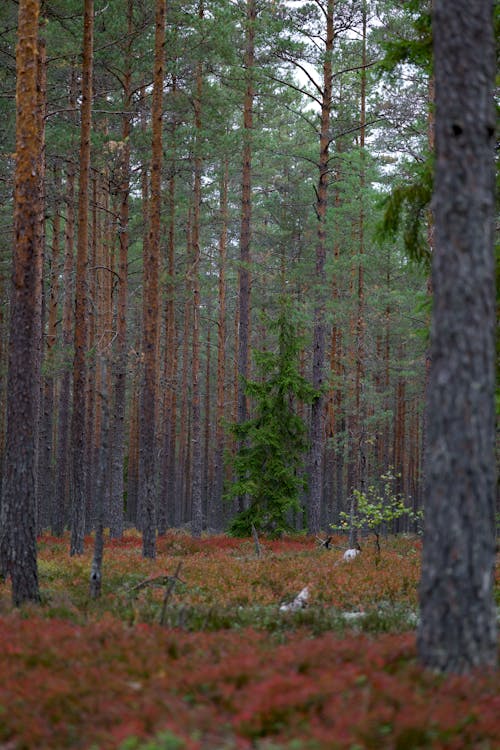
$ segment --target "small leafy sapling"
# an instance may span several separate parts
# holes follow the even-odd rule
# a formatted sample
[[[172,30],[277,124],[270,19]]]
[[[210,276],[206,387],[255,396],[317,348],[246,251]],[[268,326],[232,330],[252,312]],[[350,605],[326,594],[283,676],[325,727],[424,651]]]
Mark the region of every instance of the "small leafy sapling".
[[[362,492],[357,489],[353,490],[356,509],[354,513],[340,512],[340,525],[331,527],[337,531],[347,532],[352,529],[368,531],[374,534],[377,550],[380,554],[380,536],[383,530],[391,526],[397,520],[404,517],[411,521],[420,521],[423,517],[422,511],[416,512],[406,505],[401,494],[395,491],[395,483],[398,477],[389,469],[385,474],[381,475],[379,489],[373,485],[369,486],[366,492]]]

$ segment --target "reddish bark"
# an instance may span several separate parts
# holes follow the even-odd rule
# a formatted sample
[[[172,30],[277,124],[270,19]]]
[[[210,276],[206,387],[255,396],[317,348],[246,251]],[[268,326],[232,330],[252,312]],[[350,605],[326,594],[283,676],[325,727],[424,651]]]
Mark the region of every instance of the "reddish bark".
[[[40,344],[40,331],[38,311],[40,291],[38,274],[40,251],[37,227],[39,220],[39,173],[41,142],[37,122],[37,39],[39,4],[37,0],[19,0],[18,41],[16,53],[16,155],[14,209],[14,245],[9,342],[7,421],[1,514],[0,556],[1,572],[10,574],[12,582],[12,599],[15,607],[26,601],[39,601],[36,543],[35,438],[33,426],[37,417],[40,382],[39,361],[35,353]]]

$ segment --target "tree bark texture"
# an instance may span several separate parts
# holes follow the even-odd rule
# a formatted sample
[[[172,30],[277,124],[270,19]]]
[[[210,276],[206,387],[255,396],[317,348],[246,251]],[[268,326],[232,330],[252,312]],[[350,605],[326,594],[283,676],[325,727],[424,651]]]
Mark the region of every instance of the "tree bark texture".
[[[84,23],[81,112],[79,199],[78,197],[78,231],[75,292],[74,358],[73,377],[72,448],[72,474],[73,478],[70,555],[82,554],[84,546],[86,492],[85,452],[86,418],[85,400],[86,390],[87,310],[87,278],[88,234],[90,156],[91,148],[90,140],[91,124],[93,42],[93,29],[94,13],[93,0],[84,0]]]
[[[163,417],[163,446],[161,486],[161,494],[159,508],[158,529],[160,534],[165,533],[168,526],[172,526],[174,522],[176,497],[176,478],[177,468],[176,464],[177,370],[177,328],[175,304],[176,298],[175,282],[176,278],[175,257],[176,180],[176,160],[175,153],[172,160],[168,194],[169,221],[168,244],[168,282],[166,292],[165,325],[165,360],[164,365],[165,391]],[[172,89],[172,94],[176,93],[176,83],[174,78]],[[174,133],[171,140],[175,143]]]
[[[196,66],[196,94],[194,99],[195,141],[193,208],[192,252],[193,256],[192,273],[193,315],[192,344],[192,433],[191,438],[192,460],[191,487],[191,530],[193,537],[201,536],[203,523],[202,502],[202,435],[201,412],[200,379],[200,225],[202,168],[201,145],[203,77],[202,63],[200,59]],[[203,20],[203,2],[199,2],[198,19]]]
[[[40,384],[39,359],[36,353],[40,339],[38,310],[39,300],[38,257],[41,251],[37,241],[37,226],[39,219],[39,189],[40,141],[37,122],[37,41],[39,6],[38,0],[20,0],[19,5],[16,63],[17,80],[16,87],[16,157],[15,180],[14,245],[9,342],[7,421],[0,532],[1,570],[12,578],[12,602],[16,607],[25,601],[39,601],[36,540],[35,455],[36,450],[34,424],[37,417]]]
[[[116,346],[114,380],[114,411],[112,419],[112,490],[110,512],[110,534],[112,538],[120,538],[123,534],[124,504],[124,480],[123,467],[125,452],[125,416],[127,352],[126,319],[128,292],[129,206],[130,178],[130,150],[131,116],[131,67],[133,16],[133,0],[127,0],[127,25],[128,39],[126,47],[126,68],[124,76],[123,92],[124,114],[122,124],[122,140],[123,144],[120,161],[120,206],[119,227],[118,294],[116,322]]]
[[[157,0],[155,15],[155,48],[152,117],[152,145],[150,219],[149,242],[144,257],[143,324],[144,376],[142,387],[141,414],[141,471],[140,482],[141,504],[143,519],[143,556],[151,558],[156,557],[156,488],[157,484],[155,455],[156,451],[156,387],[158,356],[160,232],[162,147],[162,125],[164,54],[166,7],[165,0]]]
[[[229,167],[227,156],[224,161],[221,179],[220,194],[220,213],[221,225],[218,248],[219,252],[218,266],[219,272],[218,286],[217,361],[217,379],[215,425],[214,471],[213,493],[211,499],[209,510],[209,527],[218,530],[222,528],[223,518],[222,505],[223,501],[225,434],[224,421],[225,414],[226,358],[226,295],[227,289],[226,275],[227,253],[228,219],[228,181]]]
[[[317,231],[315,273],[317,283],[314,310],[312,383],[318,391],[318,396],[311,407],[309,500],[308,511],[308,528],[311,535],[320,533],[321,518],[325,407],[325,400],[321,391],[324,379],[325,359],[325,325],[326,281],[325,261],[326,257],[326,218],[329,172],[330,118],[332,103],[332,55],[334,40],[334,0],[328,0],[325,10],[326,29],[320,131],[320,151],[318,165],[319,172],[316,196]]]
[[[52,231],[52,249],[50,275],[50,293],[48,301],[47,328],[45,363],[46,374],[43,380],[43,387],[39,449],[38,512],[40,529],[53,524],[55,509],[53,501],[54,491],[53,452],[54,454],[53,435],[55,395],[54,360],[55,347],[57,342],[57,320],[59,299],[60,249],[60,217],[59,208],[56,202],[53,208]],[[54,174],[54,182],[56,189],[56,194],[60,197],[61,189],[60,169],[56,167]]]
[[[244,379],[249,377],[250,319],[251,281],[250,265],[251,259],[251,215],[252,143],[254,88],[253,71],[255,63],[255,26],[257,11],[255,0],[247,0],[246,9],[246,42],[244,62],[244,66],[246,77],[246,87],[244,99],[243,126],[242,203],[240,239],[239,298],[238,372],[238,423],[243,423],[247,418],[247,399],[244,388]]]
[[[421,620],[418,635],[418,651],[423,664],[439,671],[464,673],[475,667],[494,666],[497,654],[496,615],[493,598],[495,481],[494,432],[495,301],[493,235],[494,195],[494,131],[493,86],[495,66],[491,0],[434,0],[435,115],[436,163],[433,205],[435,225],[432,277],[434,300],[431,340],[431,365],[427,394],[427,434],[425,480],[426,521],[420,594]]]
[[[59,389],[59,406],[57,426],[56,470],[55,479],[54,502],[54,510],[52,522],[52,530],[55,536],[62,536],[70,507],[68,473],[71,394],[71,372],[69,366],[65,366],[61,379]],[[73,280],[74,222],[74,192],[75,172],[74,163],[69,161],[66,173],[66,190],[65,253],[63,275],[63,283],[64,293],[62,323],[62,343],[65,361],[69,358],[69,354],[72,343],[73,299]]]

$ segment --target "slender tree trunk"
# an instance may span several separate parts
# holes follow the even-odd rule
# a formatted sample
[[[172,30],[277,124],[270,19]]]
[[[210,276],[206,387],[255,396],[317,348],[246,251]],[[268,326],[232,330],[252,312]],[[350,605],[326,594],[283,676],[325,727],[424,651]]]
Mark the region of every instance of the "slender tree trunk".
[[[99,362],[100,372],[99,378],[100,390],[98,397],[101,402],[102,420],[102,428],[100,432],[99,460],[96,465],[98,476],[96,485],[95,510],[95,530],[94,551],[90,579],[89,593],[92,598],[100,598],[102,583],[102,566],[104,547],[104,525],[105,515],[106,481],[108,457],[109,415],[107,365],[102,357]]]
[[[43,502],[46,506],[46,513],[43,517],[43,527],[54,523],[54,516],[55,510],[53,498],[54,490],[53,455],[53,433],[55,400],[54,353],[57,340],[57,325],[59,298],[60,252],[60,219],[59,202],[61,194],[61,168],[57,165],[54,170],[54,184],[56,197],[53,208],[52,229],[52,246],[49,301],[48,308],[48,321],[46,343],[45,366],[46,374],[43,381],[43,398],[42,423],[40,435],[39,484],[39,511]]]
[[[181,404],[180,423],[179,446],[179,456],[177,478],[177,499],[175,507],[175,526],[178,527],[185,521],[184,511],[184,507],[188,504],[186,498],[189,493],[189,488],[186,480],[187,476],[188,456],[188,423],[190,422],[189,405],[188,380],[189,366],[189,348],[190,338],[189,333],[191,326],[191,314],[192,304],[188,297],[184,305],[184,315],[182,357],[181,392]]]
[[[210,489],[213,483],[213,459],[212,410],[212,376],[211,372],[212,366],[212,301],[213,297],[210,291],[207,297],[206,304],[206,313],[207,321],[205,350],[206,354],[205,359],[205,387],[203,417],[204,421],[203,438],[203,483],[202,490],[203,514],[208,526],[208,518],[210,499]],[[209,267],[212,267],[212,259],[210,251],[208,254],[208,261]]]
[[[492,1],[482,0],[472,4],[463,0],[434,0],[433,33],[436,109],[435,114],[436,160],[433,204],[435,224],[432,275],[434,305],[431,335],[431,367],[427,393],[427,447],[425,461],[426,527],[424,541],[420,595],[421,618],[418,633],[418,650],[421,662],[432,669],[459,673],[496,665],[498,642],[494,599],[495,527],[495,359],[494,178],[495,117],[493,99],[495,60]]]
[[[118,291],[116,319],[116,336],[114,382],[114,412],[112,418],[112,492],[110,514],[110,538],[121,538],[123,534],[124,506],[124,491],[125,419],[127,353],[126,321],[128,290],[129,208],[130,174],[131,92],[131,68],[133,20],[133,0],[127,0],[127,26],[128,40],[125,51],[126,65],[123,98],[124,114],[122,124],[122,148],[120,156],[120,207],[119,230]]]
[[[362,15],[362,55],[361,86],[360,129],[360,149],[361,155],[359,229],[357,277],[356,292],[357,302],[355,348],[356,355],[355,368],[355,426],[351,437],[353,444],[353,454],[352,459],[355,464],[355,475],[356,489],[362,493],[365,489],[366,479],[366,407],[364,394],[365,360],[365,318],[364,285],[364,236],[365,228],[364,205],[365,173],[364,158],[366,114],[366,2],[363,2]],[[351,525],[349,537],[349,547],[353,548],[357,542],[357,529],[356,525]],[[357,496],[353,493],[351,500],[351,516],[356,517],[358,512],[357,501]]]
[[[97,323],[97,308],[98,308],[96,271],[97,259],[97,248],[101,246],[101,222],[98,218],[97,204],[98,198],[97,181],[99,181],[95,172],[92,181],[92,200],[90,246],[87,267],[87,302],[86,306],[87,346],[85,389],[85,496],[85,534],[90,534],[94,527],[94,504],[96,481],[97,477],[94,468],[98,438],[98,402],[96,398],[96,389],[98,378],[96,371],[96,360],[94,355],[88,356],[95,351]]]
[[[74,186],[75,174],[74,163],[70,161],[67,168],[66,177],[66,191],[65,254],[63,274],[63,282],[64,294],[62,320],[62,342],[64,357],[65,366],[62,374],[59,391],[59,404],[57,434],[57,443],[54,509],[52,529],[55,536],[61,536],[68,518],[68,513],[70,506],[69,496],[70,484],[68,480],[68,471],[71,398],[71,372],[69,363],[73,332],[73,276],[74,226]]]
[[[19,0],[18,39],[16,54],[16,154],[14,208],[14,247],[9,344],[7,420],[1,515],[0,559],[1,573],[10,574],[12,582],[12,599],[15,607],[26,601],[39,601],[36,540],[35,453],[34,421],[37,415],[40,383],[39,361],[35,354],[40,340],[40,329],[37,309],[39,304],[39,286],[38,273],[40,248],[37,242],[37,231],[40,181],[38,172],[42,144],[37,131],[36,111],[37,103],[37,41],[39,4],[37,0]]]
[[[218,289],[217,385],[216,398],[214,468],[214,480],[209,511],[209,526],[218,531],[221,530],[223,521],[222,501],[224,478],[224,457],[225,443],[224,420],[225,415],[226,345],[226,271],[227,249],[228,219],[228,180],[229,166],[227,156],[223,166],[220,191],[220,208],[221,226],[219,240],[219,257],[218,266],[219,270]]]
[[[168,248],[168,281],[166,293],[165,326],[165,390],[163,444],[162,484],[158,525],[159,533],[165,533],[167,527],[173,525],[175,520],[176,484],[176,423],[177,347],[175,303],[176,299],[175,286],[176,271],[175,266],[175,191],[176,187],[175,174],[175,156],[172,162],[168,193],[169,219]],[[172,93],[176,94],[176,83],[174,78]],[[175,144],[175,134],[171,138]]]
[[[192,346],[192,434],[191,438],[192,456],[191,497],[191,530],[194,537],[201,536],[203,523],[202,502],[202,457],[201,453],[202,443],[201,408],[200,387],[200,224],[202,159],[201,155],[202,97],[203,84],[202,75],[202,64],[200,59],[196,67],[196,94],[194,100],[195,130],[195,158],[194,171],[192,253],[193,258],[192,271],[193,313]],[[198,19],[204,19],[203,2],[199,2]]]
[[[92,97],[93,41],[93,31],[94,9],[93,0],[84,0],[84,23],[81,112],[80,167],[78,209],[78,239],[77,250],[74,343],[72,437],[72,472],[73,482],[70,555],[83,554],[84,546],[86,489],[85,452],[86,419],[85,409],[86,375],[87,325],[86,319],[87,307],[87,292],[86,283],[87,277],[89,190],[91,113]]]
[[[244,380],[249,378],[250,342],[251,288],[251,217],[252,203],[251,196],[252,174],[252,140],[254,89],[255,41],[255,26],[257,15],[257,7],[256,0],[246,0],[246,42],[244,58],[244,67],[246,78],[246,87],[244,99],[243,122],[243,157],[242,180],[242,199],[240,243],[239,290],[238,372],[238,412],[237,417],[239,425],[248,419],[247,398],[244,387]],[[244,498],[240,498],[240,507],[244,502]]]
[[[138,367],[137,395],[138,399],[137,414],[138,421],[137,448],[138,454],[137,472],[136,524],[138,529],[142,531],[144,525],[143,496],[141,489],[141,476],[145,473],[141,465],[143,453],[141,449],[142,399],[142,384],[144,376],[144,353],[143,346],[144,332],[143,328],[144,300],[140,313],[142,321],[139,326],[141,330],[136,350],[139,354]],[[148,254],[150,218],[150,197],[149,170],[145,159],[141,166],[141,210],[143,226],[142,234],[143,254],[143,260]],[[146,87],[144,83],[140,86],[140,117],[142,134],[145,139],[148,125],[147,116],[147,100]],[[144,273],[143,275],[143,297],[144,295]]]
[[[325,400],[321,391],[324,380],[325,358],[325,320],[326,278],[325,264],[326,254],[326,219],[329,172],[330,118],[332,103],[332,55],[335,35],[333,18],[334,10],[334,0],[328,0],[325,9],[326,31],[323,70],[322,102],[320,120],[320,150],[318,166],[319,176],[316,191],[317,234],[315,259],[315,272],[316,284],[314,308],[312,382],[314,388],[318,390],[318,395],[312,405],[311,411],[309,503],[308,508],[308,528],[311,534],[319,534],[321,525],[321,512],[322,498]]]
[[[144,375],[141,398],[141,468],[140,487],[143,518],[143,556],[152,558],[156,556],[156,465],[155,457],[156,439],[156,387],[158,355],[160,231],[161,193],[163,85],[166,6],[165,0],[156,0],[155,23],[155,46],[152,121],[152,145],[150,219],[149,239],[147,252],[144,256],[144,282],[143,331]]]
[[[129,419],[130,423],[129,428],[127,476],[127,502],[126,517],[128,522],[139,528],[140,521],[139,515],[139,417],[138,376],[136,375],[132,378],[131,389],[131,394],[129,412]]]

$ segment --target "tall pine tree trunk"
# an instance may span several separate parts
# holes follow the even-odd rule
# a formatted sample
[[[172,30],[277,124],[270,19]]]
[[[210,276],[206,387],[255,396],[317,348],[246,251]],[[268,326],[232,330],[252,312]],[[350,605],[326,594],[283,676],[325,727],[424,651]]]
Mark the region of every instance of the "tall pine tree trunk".
[[[39,178],[38,205],[39,217],[37,227],[38,236],[37,240],[40,250],[38,254],[37,283],[39,287],[37,294],[38,305],[37,314],[39,319],[40,333],[37,343],[36,351],[39,361],[37,367],[41,372],[45,356],[45,340],[46,312],[44,283],[46,190],[45,129],[47,74],[47,62],[46,41],[42,36],[38,38],[37,79],[37,130],[40,143],[38,174]],[[44,406],[45,388],[45,378],[42,379],[34,426],[36,441],[35,472],[37,519],[37,532],[48,525],[49,501],[52,491],[51,463],[52,421],[52,407],[48,416]]]
[[[70,555],[83,554],[84,548],[86,491],[86,473],[85,469],[86,455],[85,437],[86,433],[86,407],[85,400],[86,392],[87,310],[87,262],[88,248],[89,180],[91,147],[90,140],[91,124],[94,10],[93,0],[84,0],[84,26],[82,80],[79,194],[78,203],[78,234],[76,272],[74,344],[73,383],[73,404],[71,438],[72,448],[72,503]]]
[[[65,249],[63,273],[62,340],[64,366],[59,385],[59,407],[58,411],[54,501],[52,528],[54,535],[61,536],[68,518],[70,506],[70,482],[68,476],[70,437],[71,391],[70,352],[73,340],[73,310],[74,288],[73,280],[74,252],[74,205],[75,165],[71,158],[67,163],[65,179]],[[76,94],[76,73],[73,66],[70,78],[68,103],[71,110],[75,110]]]
[[[58,164],[54,170],[54,185],[56,196],[53,208],[52,229],[52,246],[50,284],[50,292],[48,304],[48,317],[45,360],[46,374],[43,381],[43,395],[42,424],[40,435],[39,482],[39,514],[42,510],[42,503],[46,504],[46,510],[42,518],[44,522],[42,527],[53,525],[55,508],[53,500],[54,492],[53,457],[53,432],[55,395],[54,356],[57,339],[57,325],[59,300],[60,250],[60,218],[59,203],[61,192],[61,172]]]
[[[152,144],[150,218],[149,238],[147,251],[144,255],[143,330],[144,374],[141,397],[141,435],[140,486],[143,533],[143,556],[151,558],[156,557],[156,460],[156,407],[158,359],[159,295],[160,226],[161,197],[163,86],[166,7],[165,0],[157,0],[155,15],[155,45],[152,120]]]
[[[192,273],[193,313],[192,348],[192,434],[191,438],[192,454],[191,495],[191,530],[194,537],[201,536],[203,522],[202,505],[202,435],[200,385],[200,224],[202,167],[201,148],[202,110],[202,62],[198,61],[196,67],[196,93],[194,99],[195,131],[195,155],[194,170],[192,252],[193,256]],[[203,2],[199,2],[198,19],[203,19]]]
[[[329,173],[330,117],[332,105],[332,56],[334,41],[334,0],[328,0],[325,9],[326,31],[323,70],[323,79],[320,121],[320,151],[318,165],[319,174],[316,195],[317,232],[315,259],[315,273],[316,283],[314,307],[312,383],[319,393],[311,407],[310,468],[308,518],[308,528],[311,534],[318,534],[321,526],[321,517],[323,470],[325,400],[321,391],[324,380],[325,358],[326,272],[325,268],[326,250],[326,219]]]
[[[217,383],[215,424],[214,477],[213,490],[210,501],[209,512],[209,526],[219,531],[222,527],[223,520],[222,505],[222,499],[224,479],[224,461],[225,439],[224,424],[225,410],[226,350],[226,270],[227,248],[228,218],[228,158],[224,162],[221,180],[220,195],[220,208],[221,226],[219,240],[219,255],[218,268],[219,272],[218,289],[218,326],[217,349]]]
[[[39,172],[41,143],[36,122],[37,94],[37,41],[39,6],[38,0],[19,0],[18,41],[16,53],[16,154],[14,208],[14,246],[9,343],[7,421],[1,514],[0,561],[2,573],[10,574],[12,582],[12,597],[15,607],[26,601],[39,601],[36,541],[35,458],[36,451],[34,425],[37,414],[40,384],[39,361],[36,355],[41,333],[37,309],[39,304],[39,286],[38,273],[40,249],[38,242],[37,224],[39,220]]]
[[[168,526],[175,524],[176,480],[176,418],[177,414],[176,401],[177,371],[177,337],[176,333],[175,286],[176,273],[175,264],[175,244],[176,240],[175,231],[176,204],[175,200],[176,184],[175,175],[176,165],[174,156],[172,161],[168,192],[169,221],[168,244],[168,281],[166,293],[165,326],[165,362],[164,366],[165,382],[165,397],[164,401],[162,481],[158,525],[159,533],[164,533]],[[176,94],[176,81],[174,76],[172,88],[172,95]],[[171,142],[175,143],[175,134],[173,133]]]
[[[424,541],[420,595],[421,618],[418,633],[418,649],[421,663],[435,670],[464,673],[478,667],[493,667],[497,661],[497,629],[494,599],[495,527],[495,350],[494,185],[495,118],[493,100],[495,53],[492,0],[480,0],[473,4],[464,0],[434,0],[433,19],[436,160],[433,205],[435,222],[432,273],[433,295],[433,316],[431,332],[431,367],[427,392],[427,441],[425,461],[426,527]]]
[[[132,51],[133,16],[133,0],[127,0],[127,27],[128,39],[125,52],[126,62],[123,97],[124,112],[122,124],[122,146],[120,156],[120,193],[118,283],[118,297],[116,315],[116,335],[114,381],[114,411],[111,419],[112,469],[112,491],[110,513],[110,537],[121,538],[123,531],[124,509],[124,480],[125,430],[126,373],[127,365],[127,330],[126,323],[128,288],[129,210],[130,172],[131,94],[131,70],[130,63]]]
[[[257,15],[256,0],[247,0],[245,25],[246,41],[244,63],[246,82],[243,116],[243,155],[242,178],[242,199],[240,241],[239,298],[238,362],[238,423],[241,424],[247,420],[248,416],[247,398],[244,387],[244,380],[249,378],[250,342],[251,288],[251,216],[252,204],[251,195],[252,173],[252,140],[254,88],[255,42],[255,26]],[[240,506],[245,501],[241,497]]]

